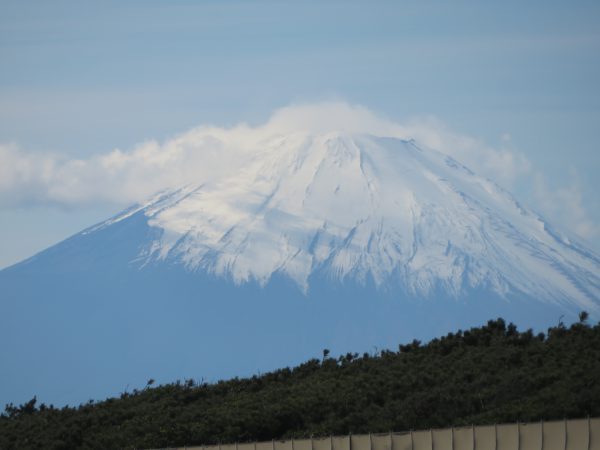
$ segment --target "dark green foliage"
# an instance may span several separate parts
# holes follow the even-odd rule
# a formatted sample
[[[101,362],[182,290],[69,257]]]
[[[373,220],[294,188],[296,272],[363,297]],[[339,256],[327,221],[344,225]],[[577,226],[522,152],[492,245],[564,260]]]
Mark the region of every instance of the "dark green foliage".
[[[530,331],[519,332],[515,326],[498,319],[482,327],[450,334],[424,345],[417,341],[399,347],[399,352],[385,350],[377,354],[346,354],[333,359],[325,349],[322,360],[310,360],[292,369],[288,368],[250,378],[199,384],[189,381],[154,387],[151,379],[143,390],[95,403],[91,401],[76,408],[36,407],[36,399],[18,407],[9,404],[0,419],[0,449],[44,448],[48,449],[99,448],[150,448],[239,441],[268,440],[275,438],[417,429],[465,424],[546,420],[600,415],[600,325],[589,326],[585,315],[568,329],[562,324],[536,336]]]

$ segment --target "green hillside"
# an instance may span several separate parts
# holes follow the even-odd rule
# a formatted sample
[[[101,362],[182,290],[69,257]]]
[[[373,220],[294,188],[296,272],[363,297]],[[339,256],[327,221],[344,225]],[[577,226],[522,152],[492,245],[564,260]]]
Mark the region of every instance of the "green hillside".
[[[322,359],[313,359],[293,368],[286,368],[250,378],[199,384],[192,380],[154,387],[151,380],[146,388],[99,402],[58,409],[31,401],[19,406],[8,405],[0,419],[0,449],[25,448],[150,448],[222,442],[269,440],[274,438],[416,429],[476,423],[546,420],[600,415],[600,325],[588,325],[583,312],[580,321],[569,327],[560,324],[544,334],[535,335],[530,331],[521,332],[501,319],[490,321],[484,326],[454,333],[422,345],[417,341],[375,354],[348,354],[333,358],[324,350]]]

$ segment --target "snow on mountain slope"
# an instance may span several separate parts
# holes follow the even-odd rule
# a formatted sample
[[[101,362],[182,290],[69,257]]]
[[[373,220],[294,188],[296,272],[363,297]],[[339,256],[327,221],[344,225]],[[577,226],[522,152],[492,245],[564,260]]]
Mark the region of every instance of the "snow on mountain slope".
[[[596,312],[600,311],[600,257],[556,232],[539,216],[522,206],[508,193],[442,153],[417,146],[414,142],[362,134],[326,132],[318,133],[295,132],[268,137],[239,155],[241,169],[231,171],[208,182],[164,193],[88,231],[92,233],[140,212],[145,214],[157,237],[146,244],[136,259],[138,265],[166,262],[184,265],[189,271],[201,271],[228,278],[239,284],[253,280],[264,286],[276,274],[291,278],[305,292],[310,292],[312,275],[323,275],[334,281],[373,282],[380,289],[399,289],[411,296],[426,297],[441,289],[456,298],[473,289],[486,289],[500,295],[521,294],[541,300]]]

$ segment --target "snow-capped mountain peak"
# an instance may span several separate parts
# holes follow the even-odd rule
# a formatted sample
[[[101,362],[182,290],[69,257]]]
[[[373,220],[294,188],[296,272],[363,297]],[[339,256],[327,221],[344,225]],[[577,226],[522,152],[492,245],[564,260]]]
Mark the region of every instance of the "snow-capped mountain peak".
[[[0,397],[9,401],[30,399],[32,389],[41,395],[52,392],[48,380],[58,380],[53,401],[80,401],[94,392],[100,397],[122,391],[124,380],[147,380],[151,374],[167,381],[185,376],[221,378],[255,373],[256,368],[283,367],[315,356],[325,347],[339,354],[396,346],[414,339],[425,340],[499,316],[540,332],[559,321],[572,322],[583,309],[600,318],[600,258],[575,240],[567,238],[491,181],[477,175],[452,158],[408,140],[350,131],[332,132],[326,126],[322,130],[249,133],[243,130],[223,137],[204,129],[195,140],[204,146],[188,148],[187,166],[173,187],[18,264],[0,271],[0,327],[7,337],[0,346],[5,369],[0,374]]]
[[[542,218],[522,206],[508,193],[490,181],[477,175],[447,155],[418,146],[415,142],[361,134],[326,132],[318,134],[296,132],[265,139],[239,155],[245,161],[236,169],[207,183],[192,185],[166,193],[101,225],[105,227],[142,210],[157,233],[155,239],[142,249],[136,261],[142,264],[166,262],[181,264],[191,271],[203,271],[232,279],[239,284],[254,280],[265,286],[276,273],[291,278],[305,292],[310,291],[311,277],[318,274],[339,282],[351,279],[360,283],[372,282],[380,289],[393,287],[413,296],[429,296],[439,289],[457,298],[470,289],[489,289],[502,296],[512,293],[535,297],[542,301],[565,302],[593,311],[598,309],[597,300],[600,296],[600,260],[597,255],[580,249],[551,229]]]

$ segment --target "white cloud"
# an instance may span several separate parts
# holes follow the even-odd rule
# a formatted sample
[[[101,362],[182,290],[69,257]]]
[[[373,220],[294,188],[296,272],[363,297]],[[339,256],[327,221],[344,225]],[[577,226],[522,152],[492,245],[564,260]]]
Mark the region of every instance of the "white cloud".
[[[427,117],[399,123],[380,116],[365,108],[340,102],[319,103],[294,105],[277,110],[266,123],[256,126],[242,124],[229,128],[210,126],[200,126],[164,142],[146,141],[129,150],[117,149],[85,159],[71,159],[55,154],[43,154],[23,151],[14,144],[0,145],[0,208],[8,208],[30,204],[51,204],[69,207],[107,202],[122,206],[143,201],[158,191],[191,183],[196,184],[212,181],[224,173],[243,166],[254,151],[260,150],[260,141],[280,135],[299,132],[317,133],[335,131],[414,139],[420,145],[436,149],[452,156],[480,174],[490,178],[509,188],[518,180],[533,178],[535,182],[534,190],[539,208],[551,218],[564,218],[565,209],[572,219],[566,224],[584,237],[597,236],[598,228],[589,218],[583,206],[580,189],[575,185],[554,191],[547,188],[541,175],[532,169],[531,164],[524,155],[510,148],[510,135],[504,134],[501,148],[493,148],[475,138],[457,133],[435,118]]]
[[[589,217],[589,213],[583,205],[583,195],[580,187],[578,183],[578,173],[573,169],[570,170],[571,180],[570,186],[565,186],[554,189],[549,187],[544,176],[540,173],[536,173],[534,179],[534,197],[540,210],[546,214],[550,218],[554,219],[583,238],[592,239],[600,236],[600,227]]]
[[[466,165],[479,174],[490,178],[507,187],[511,186],[517,178],[531,172],[531,164],[523,154],[508,148],[493,148],[478,139],[451,131],[442,121],[432,117],[426,118],[414,119],[400,127],[400,136],[415,139],[418,143],[448,154]]]

